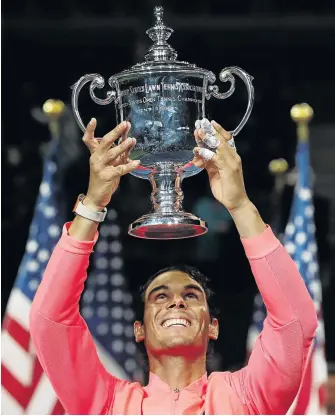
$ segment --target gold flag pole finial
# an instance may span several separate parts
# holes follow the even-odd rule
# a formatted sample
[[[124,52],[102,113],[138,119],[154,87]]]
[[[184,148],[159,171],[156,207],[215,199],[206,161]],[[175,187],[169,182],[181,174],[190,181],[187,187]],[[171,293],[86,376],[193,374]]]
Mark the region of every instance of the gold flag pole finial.
[[[271,161],[269,164],[269,169],[272,174],[275,175],[281,174],[285,173],[288,169],[288,163],[285,159],[281,158],[280,159],[276,159]]]
[[[62,114],[64,110],[65,106],[65,105],[61,100],[57,100],[49,99],[44,103],[43,107],[43,111],[46,116],[53,118],[59,118]]]
[[[275,191],[278,195],[281,192],[285,185],[285,174],[287,171],[289,167],[288,163],[285,159],[281,158],[280,159],[276,159],[271,161],[269,164],[269,170],[271,173],[275,178]]]
[[[290,113],[293,120],[297,125],[297,136],[299,141],[307,141],[309,137],[309,129],[308,124],[313,117],[313,109],[306,103],[300,103],[302,104],[297,104],[292,107]]]
[[[44,103],[43,108],[43,113],[48,117],[49,121],[49,127],[52,134],[58,135],[59,133],[59,121],[64,112],[65,108],[65,105],[63,101],[59,100],[49,99]]]

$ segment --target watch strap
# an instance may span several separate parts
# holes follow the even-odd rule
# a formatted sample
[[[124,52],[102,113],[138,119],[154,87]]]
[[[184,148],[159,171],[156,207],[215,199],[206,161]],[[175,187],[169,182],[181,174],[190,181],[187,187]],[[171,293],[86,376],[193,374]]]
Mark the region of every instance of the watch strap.
[[[84,200],[86,196],[84,194],[80,194],[74,207],[73,211],[75,214],[90,220],[96,222],[100,223],[104,221],[105,218],[107,213],[107,209],[105,207],[103,211],[93,211],[83,204],[83,200]]]

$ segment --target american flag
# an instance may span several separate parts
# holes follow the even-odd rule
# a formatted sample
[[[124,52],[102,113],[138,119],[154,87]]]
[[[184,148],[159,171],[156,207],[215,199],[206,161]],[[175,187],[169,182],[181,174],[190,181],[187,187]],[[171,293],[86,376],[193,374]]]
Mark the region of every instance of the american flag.
[[[10,295],[3,324],[1,338],[2,351],[1,360],[1,414],[62,414],[63,410],[35,354],[32,344],[29,331],[29,316],[31,304],[42,277],[51,253],[60,236],[62,226],[65,218],[63,200],[60,194],[61,178],[59,154],[60,142],[58,137],[53,137],[44,162],[43,176],[32,222],[30,228],[24,256],[20,265],[15,283]]]
[[[52,140],[44,162],[43,176],[41,184],[24,256],[21,263],[15,283],[8,302],[1,335],[2,352],[1,361],[1,414],[65,414],[49,381],[43,371],[34,351],[29,332],[29,315],[32,302],[50,256],[61,235],[61,230],[65,220],[65,206],[62,177],[65,164],[60,139],[55,136]],[[124,379],[135,379],[142,382],[142,374],[135,355],[136,348],[133,339],[132,323],[133,317],[132,306],[132,296],[127,290],[126,280],[122,272],[123,264],[121,243],[118,238],[120,231],[117,221],[117,212],[109,208],[108,217],[100,230],[100,237],[93,255],[91,271],[82,300],[82,314],[86,320],[96,343],[97,350],[102,361],[107,370],[114,375]]]
[[[325,337],[321,303],[322,303],[322,290],[319,274],[315,231],[313,198],[310,175],[309,148],[308,141],[299,141],[297,150],[296,161],[298,177],[294,193],[290,216],[285,231],[283,242],[286,249],[296,264],[303,278],[316,307],[319,323],[311,356],[302,383],[301,388],[289,412],[291,414],[326,414],[326,396],[327,368],[324,350]],[[255,299],[253,321],[248,334],[248,350],[251,351],[257,337],[262,330],[266,312],[261,296],[257,294]]]

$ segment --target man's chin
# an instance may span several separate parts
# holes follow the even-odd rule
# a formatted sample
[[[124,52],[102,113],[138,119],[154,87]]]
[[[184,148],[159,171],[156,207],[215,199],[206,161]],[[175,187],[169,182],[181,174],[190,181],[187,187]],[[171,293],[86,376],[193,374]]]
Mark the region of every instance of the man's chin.
[[[177,348],[177,349],[188,348],[194,345],[195,341],[193,337],[188,337],[180,335],[176,335],[172,337],[164,340],[164,343],[167,347],[172,349]]]

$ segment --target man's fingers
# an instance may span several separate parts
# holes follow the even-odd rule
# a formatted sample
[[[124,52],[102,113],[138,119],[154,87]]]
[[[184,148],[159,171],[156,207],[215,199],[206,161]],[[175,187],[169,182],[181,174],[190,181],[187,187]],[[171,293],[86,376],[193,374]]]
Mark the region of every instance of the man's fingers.
[[[221,155],[224,159],[228,158],[235,158],[236,154],[236,149],[234,141],[231,134],[224,129],[224,128],[214,121],[213,120],[211,125],[213,129],[214,133],[209,133],[204,129],[200,129],[198,134],[202,141],[207,146],[211,149],[215,150],[217,154]],[[207,131],[209,131],[208,127]]]
[[[234,150],[234,153],[230,152],[230,149],[229,151],[231,155],[234,155],[236,152],[236,148],[235,144],[234,139],[231,133],[227,132],[222,126],[213,120],[212,123],[215,129],[220,135],[228,144],[231,149]]]
[[[127,139],[129,131],[130,131],[131,126],[130,122],[126,122],[127,125],[125,130],[121,137],[121,140],[124,141]]]
[[[94,137],[94,133],[96,128],[97,122],[95,118],[92,118],[88,124],[83,137],[82,139],[86,146],[88,147],[92,154],[93,150],[94,151],[98,144],[98,142]]]
[[[202,141],[210,148],[215,150],[216,149],[219,147],[221,142],[220,139],[219,135],[216,135],[204,132],[205,131],[201,129],[199,133],[199,135]]]
[[[200,147],[195,147],[197,148],[193,149],[194,157],[191,163],[193,163],[193,165],[199,168],[204,168],[206,163],[206,162],[199,154]]]
[[[128,161],[130,158],[130,154],[136,145],[136,139],[135,141],[129,149],[125,152],[125,156],[124,156],[126,161]]]
[[[135,160],[126,164],[120,165],[115,168],[117,172],[120,176],[122,176],[133,171],[134,170],[139,166],[140,162],[140,160]]]
[[[193,151],[195,156],[193,160],[194,165],[198,167],[205,167],[209,175],[213,175],[214,170],[216,173],[218,169],[222,169],[227,172],[236,172],[241,170],[241,160],[239,155],[237,154],[232,135],[224,129],[224,128],[214,121],[209,124],[208,119],[202,119],[201,123],[197,122],[194,134],[198,145]],[[205,143],[206,147],[201,146]]]
[[[213,148],[218,147],[218,142],[214,140],[215,138],[219,140],[219,139],[223,138],[226,142],[230,142],[231,147],[234,147],[232,134],[227,131],[218,123],[213,120],[210,122],[208,119],[204,118],[201,120],[196,120],[195,125],[197,134],[201,139],[204,143]]]
[[[214,128],[222,137],[223,138],[227,141],[231,140],[232,139],[232,135],[228,132],[219,124],[213,120],[212,119],[211,123]]]
[[[127,138],[126,140],[119,145],[108,150],[106,154],[105,160],[106,164],[110,164],[121,155],[126,152],[132,147],[136,144],[136,139],[132,138]]]
[[[94,137],[94,133],[97,123],[97,122],[95,118],[92,118],[88,124],[85,132],[84,135],[83,139],[90,139]]]
[[[195,156],[199,158],[204,162],[211,160],[214,160],[216,155],[215,151],[218,147],[220,145],[220,141],[219,137],[214,136],[215,130],[211,123],[206,119],[202,119],[200,122],[199,119],[196,123],[196,129],[194,133],[198,147],[195,148],[194,151]],[[205,148],[203,147],[199,147],[203,144],[207,145],[210,149]]]
[[[223,142],[223,140],[217,132],[216,136],[214,132],[214,134],[206,132],[207,131],[203,129],[199,129],[198,131],[198,135],[201,141],[202,142],[210,148],[214,150],[216,150],[220,145],[222,139]]]
[[[202,157],[196,156],[195,156],[192,161],[193,165],[198,168],[204,168],[205,166],[206,161],[201,158]]]
[[[215,132],[214,128],[209,120],[205,118],[201,119],[203,120],[196,120],[195,124],[195,128],[198,129],[202,129],[206,132],[204,133],[214,134]]]
[[[131,148],[126,149],[124,153],[117,159],[116,164],[114,161],[113,165],[115,166],[124,164],[128,162],[130,162],[133,160],[130,158],[130,154],[136,145],[136,139],[134,139],[134,143],[129,147]]]
[[[130,153],[136,145],[136,139],[135,142],[125,153],[124,158],[125,161],[128,161],[130,154]],[[123,135],[122,137],[122,141],[124,141],[126,140],[131,127],[130,123],[128,121],[127,123],[128,127],[127,127],[126,131]]]
[[[106,153],[110,148],[115,141],[127,131],[128,127],[128,122],[124,121],[117,126],[111,131],[104,136],[101,141],[100,145],[98,149],[99,153]]]
[[[202,142],[201,144],[202,141],[199,135],[199,130],[198,128],[194,131],[194,135],[197,146],[201,146]]]
[[[193,149],[193,153],[194,153],[196,158],[199,157],[205,161],[213,160],[214,161],[216,160],[217,156],[214,152],[208,149],[204,148],[197,147]]]

